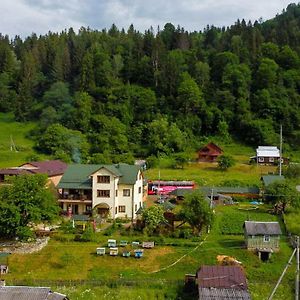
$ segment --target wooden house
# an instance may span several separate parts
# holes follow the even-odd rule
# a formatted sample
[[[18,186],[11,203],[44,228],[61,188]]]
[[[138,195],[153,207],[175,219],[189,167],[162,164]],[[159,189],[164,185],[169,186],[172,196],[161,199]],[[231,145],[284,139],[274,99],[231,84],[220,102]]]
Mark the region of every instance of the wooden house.
[[[197,151],[198,158],[198,162],[216,162],[219,156],[220,156],[223,154],[223,150],[218,146],[215,144],[211,142],[209,143]]]
[[[279,247],[280,235],[282,234],[280,226],[278,222],[263,222],[249,221],[245,221],[244,226],[244,233],[246,246],[248,250],[257,251],[260,259],[264,260],[268,260],[272,252],[279,252]]]
[[[256,150],[256,156],[254,156],[250,157],[250,161],[255,162],[259,164],[266,165],[278,165],[280,160],[280,150],[275,146],[259,146]],[[282,157],[281,159],[283,164],[288,164],[289,161],[288,158]]]
[[[251,299],[250,295],[248,291],[247,283],[245,274],[243,270],[240,266],[209,266],[203,265],[197,272],[196,277],[196,281],[198,285],[199,300],[218,299],[245,300],[249,300]]]

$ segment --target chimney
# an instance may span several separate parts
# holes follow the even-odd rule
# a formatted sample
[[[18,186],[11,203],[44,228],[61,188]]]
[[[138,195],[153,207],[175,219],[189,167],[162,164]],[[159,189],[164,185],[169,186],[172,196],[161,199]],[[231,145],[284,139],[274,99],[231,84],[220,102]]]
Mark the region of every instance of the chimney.
[[[6,285],[6,283],[4,279],[0,279],[0,287],[5,287]]]

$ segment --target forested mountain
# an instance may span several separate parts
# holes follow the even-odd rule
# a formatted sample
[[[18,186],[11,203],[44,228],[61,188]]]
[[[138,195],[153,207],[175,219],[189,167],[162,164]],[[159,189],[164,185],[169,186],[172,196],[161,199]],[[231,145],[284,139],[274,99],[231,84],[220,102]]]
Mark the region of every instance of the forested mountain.
[[[152,154],[181,152],[204,136],[215,135],[223,137],[234,136],[244,142],[253,145],[278,143],[278,131],[281,123],[287,141],[294,147],[300,147],[300,5],[290,4],[284,12],[271,20],[252,23],[239,20],[229,28],[208,27],[202,32],[188,32],[167,22],[162,30],[149,29],[144,34],[135,30],[133,25],[127,30],[120,30],[113,24],[109,30],[98,31],[82,27],[77,34],[72,28],[59,34],[50,32],[43,36],[32,35],[23,40],[19,36],[11,40],[5,35],[0,36],[0,112],[13,112],[17,121],[35,120],[39,122],[39,129],[34,133],[38,149],[56,157],[94,162],[130,160],[132,156],[146,157]]]

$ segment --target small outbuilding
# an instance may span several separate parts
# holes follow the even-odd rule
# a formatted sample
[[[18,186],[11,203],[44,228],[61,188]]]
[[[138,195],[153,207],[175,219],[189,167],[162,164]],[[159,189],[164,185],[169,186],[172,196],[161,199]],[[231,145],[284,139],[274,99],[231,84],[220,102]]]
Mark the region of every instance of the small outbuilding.
[[[245,274],[243,270],[240,266],[209,266],[203,265],[197,272],[196,277],[196,281],[198,285],[199,300],[206,300],[210,299],[219,300],[229,299],[234,300],[250,300],[251,298],[249,293]]]
[[[223,154],[223,150],[218,146],[212,142],[208,143],[208,144],[201,148],[197,151],[198,157],[198,162],[216,162],[218,157],[222,155]]]
[[[280,235],[282,234],[280,226],[278,222],[263,222],[249,221],[245,221],[244,226],[244,233],[246,246],[248,250],[257,251],[260,259],[264,261],[269,259],[272,253],[279,251],[279,247]]]
[[[280,150],[275,146],[259,146],[256,150],[256,156],[250,157],[250,161],[255,162],[259,164],[266,165],[276,165],[279,163],[280,159]],[[283,164],[288,164],[289,161],[288,158],[282,157],[281,159]]]

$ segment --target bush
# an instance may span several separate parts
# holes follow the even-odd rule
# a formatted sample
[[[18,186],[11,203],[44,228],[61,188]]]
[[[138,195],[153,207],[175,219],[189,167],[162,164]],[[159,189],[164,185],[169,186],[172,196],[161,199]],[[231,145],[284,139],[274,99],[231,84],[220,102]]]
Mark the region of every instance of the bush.
[[[30,241],[33,237],[34,239],[34,234],[30,228],[28,227],[19,227],[16,234],[18,238],[22,241]]]
[[[81,236],[81,241],[84,242],[95,241],[96,238],[95,233],[92,227],[92,226],[88,225]]]
[[[65,233],[76,233],[76,228],[73,228],[73,226],[72,222],[68,221],[67,222],[63,222],[60,227],[61,230]]]

